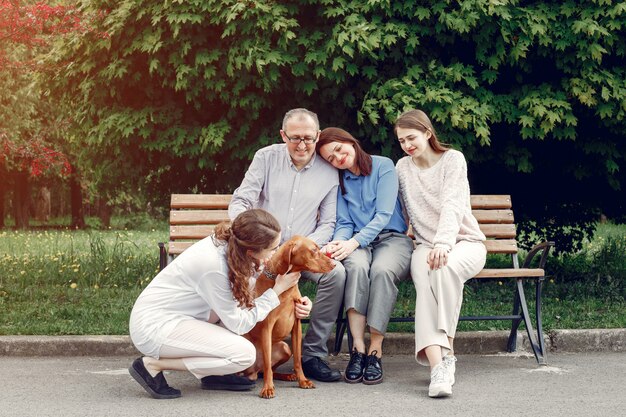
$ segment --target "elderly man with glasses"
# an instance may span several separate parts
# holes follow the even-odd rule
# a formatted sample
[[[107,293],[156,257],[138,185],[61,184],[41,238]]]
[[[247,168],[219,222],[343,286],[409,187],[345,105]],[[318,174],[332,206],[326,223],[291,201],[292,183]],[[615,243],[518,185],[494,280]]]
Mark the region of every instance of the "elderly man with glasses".
[[[243,211],[253,208],[262,208],[273,214],[279,221],[282,231],[282,243],[297,234],[307,236],[323,247],[329,242],[333,234],[336,218],[338,175],[336,169],[315,154],[315,146],[320,134],[318,116],[305,108],[291,109],[285,114],[280,134],[284,143],[267,146],[257,151],[240,187],[236,189],[229,207],[229,215],[232,220]],[[303,369],[306,377],[329,383],[341,379],[340,371],[330,368],[324,359],[328,354],[327,343],[342,302],[346,277],[343,265],[336,261],[334,270],[326,274],[303,272],[301,277],[317,283],[317,292],[311,314],[309,328],[303,340]]]

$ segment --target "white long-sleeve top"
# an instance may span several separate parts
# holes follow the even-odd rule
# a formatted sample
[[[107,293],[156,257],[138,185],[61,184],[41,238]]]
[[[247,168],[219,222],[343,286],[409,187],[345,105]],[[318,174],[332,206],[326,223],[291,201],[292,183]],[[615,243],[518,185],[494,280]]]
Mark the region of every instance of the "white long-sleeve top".
[[[131,312],[129,327],[131,339],[135,345],[143,354],[157,358],[162,344],[180,321],[192,319],[213,322],[221,321],[226,328],[239,335],[247,333],[260,321],[266,318],[270,311],[279,305],[279,299],[274,290],[269,289],[256,299],[254,307],[250,309],[240,307],[233,296],[228,277],[228,269],[226,251],[226,245],[215,245],[211,235],[193,245],[181,254],[157,275],[138,297]],[[256,280],[256,276],[249,278],[252,289]]]
[[[458,241],[482,241],[486,239],[471,211],[469,182],[467,176],[467,164],[462,153],[455,150],[447,150],[433,166],[426,169],[420,169],[413,162],[410,156],[402,157],[396,164],[400,187],[399,191],[417,243],[426,244],[432,247],[440,247],[450,250]]]

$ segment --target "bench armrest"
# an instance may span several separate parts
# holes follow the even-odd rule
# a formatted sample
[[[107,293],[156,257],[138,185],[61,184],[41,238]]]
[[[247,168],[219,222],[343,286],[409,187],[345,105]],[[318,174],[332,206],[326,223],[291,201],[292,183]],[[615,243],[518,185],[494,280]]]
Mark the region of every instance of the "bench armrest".
[[[541,269],[545,269],[545,266],[550,249],[555,246],[555,243],[551,241],[545,241],[536,245],[529,251],[522,264],[522,268],[529,268],[535,256],[541,253],[541,257],[539,261],[539,265],[537,267]]]
[[[159,252],[159,271],[163,270],[167,265],[167,253],[165,247],[165,243],[161,242],[158,242]]]

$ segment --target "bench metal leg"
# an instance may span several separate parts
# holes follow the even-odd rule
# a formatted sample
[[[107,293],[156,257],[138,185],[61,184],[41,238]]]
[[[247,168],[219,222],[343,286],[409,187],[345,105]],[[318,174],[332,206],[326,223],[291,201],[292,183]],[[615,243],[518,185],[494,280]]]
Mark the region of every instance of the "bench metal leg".
[[[348,344],[348,352],[351,352],[353,347],[353,338],[350,330],[349,323],[347,316],[344,319],[343,314],[343,303],[342,305],[336,323],[335,343],[334,350],[334,355],[338,355],[341,351],[343,339],[344,334],[347,334]]]
[[[536,322],[539,346],[544,359],[545,364],[546,353],[546,349],[543,336],[542,318],[541,303],[542,290],[543,278],[537,280],[536,285],[536,297],[535,304],[536,318]]]
[[[353,346],[353,337],[351,333],[349,323],[347,317],[341,323],[337,323],[335,350],[334,354],[337,355],[341,352],[341,349],[343,337],[344,334],[347,334],[348,348],[348,352],[352,352]]]
[[[335,343],[334,350],[334,355],[338,355],[341,351],[342,344],[343,340],[343,337],[346,332],[348,324],[347,314],[344,319],[344,304],[342,299],[338,314],[336,321]],[[350,334],[348,330],[348,335]]]
[[[336,323],[335,342],[334,349],[334,354],[337,355],[341,352],[343,337],[346,332],[347,322],[347,318],[344,322],[342,311],[340,311],[339,316]]]
[[[523,283],[523,279],[516,279],[517,290],[525,326],[527,331],[532,349],[537,361],[541,365],[546,365],[545,351],[543,348],[543,342],[539,342],[543,337],[542,333],[535,334],[530,318],[524,292]],[[540,325],[540,320],[538,323],[538,328]]]
[[[163,270],[167,265],[167,253],[165,248],[165,244],[163,242],[159,242],[158,244],[159,250],[159,271]]]
[[[511,329],[509,337],[507,344],[507,352],[514,352],[516,349],[517,335],[517,331],[520,324],[522,320],[522,316],[520,314],[520,299],[518,291],[516,289],[514,297],[512,316],[517,316],[517,318],[513,319],[511,325]]]

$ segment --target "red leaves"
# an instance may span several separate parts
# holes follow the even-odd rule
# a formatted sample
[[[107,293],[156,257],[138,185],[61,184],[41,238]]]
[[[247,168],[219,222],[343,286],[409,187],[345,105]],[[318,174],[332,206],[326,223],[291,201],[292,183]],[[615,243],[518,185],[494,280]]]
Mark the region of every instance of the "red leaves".
[[[0,0],[0,39],[7,40],[13,43],[23,44],[28,46],[33,45],[40,45],[45,43],[43,35],[58,33],[67,33],[73,29],[80,27],[80,20],[78,14],[73,12],[70,8],[63,6],[51,6],[40,2],[33,5],[26,5],[19,1]]]
[[[98,32],[94,29],[96,21],[102,19],[107,13],[102,11],[95,16],[87,16],[74,7],[57,5],[52,6],[43,2],[38,2],[34,4],[27,4],[19,0],[0,0],[0,44],[23,45],[30,48],[47,45],[50,35],[62,36],[69,35],[82,35],[93,31],[99,39],[109,37],[105,32]],[[0,67],[6,65],[8,61],[2,48],[0,48]]]
[[[40,138],[35,138],[27,142],[18,144],[10,140],[5,136],[0,136],[2,153],[0,155],[0,163],[12,165],[14,169],[24,172],[29,172],[32,177],[38,177],[49,174],[55,173],[63,177],[69,176],[72,171],[71,165],[66,155],[61,152],[48,147]]]

